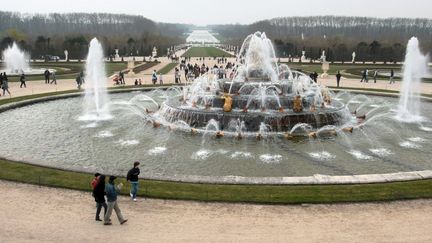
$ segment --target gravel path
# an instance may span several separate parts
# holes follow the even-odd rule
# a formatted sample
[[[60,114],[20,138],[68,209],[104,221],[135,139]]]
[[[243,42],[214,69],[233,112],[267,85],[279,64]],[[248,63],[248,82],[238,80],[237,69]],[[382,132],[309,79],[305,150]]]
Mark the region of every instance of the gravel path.
[[[121,198],[119,204],[124,216],[130,220],[124,225],[119,225],[115,216],[113,216],[113,226],[104,226],[94,220],[95,205],[90,193],[50,188],[0,181],[0,242],[7,242],[432,242],[432,224],[430,217],[432,210],[432,201],[424,200],[383,203],[325,205],[283,206],[215,203],[204,203],[181,201],[149,200],[140,199],[136,204],[125,197]]]

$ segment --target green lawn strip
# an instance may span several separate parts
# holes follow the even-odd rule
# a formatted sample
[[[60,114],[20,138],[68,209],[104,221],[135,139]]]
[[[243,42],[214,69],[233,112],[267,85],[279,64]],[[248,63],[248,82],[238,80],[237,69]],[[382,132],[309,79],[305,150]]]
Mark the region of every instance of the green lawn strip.
[[[163,75],[167,74],[173,69],[177,66],[178,66],[178,63],[170,63],[166,65],[165,66],[156,72],[159,74],[163,74]]]
[[[400,92],[395,90],[378,89],[364,88],[346,87],[339,87],[339,88],[335,86],[327,86],[328,88],[333,89],[345,90],[360,91],[358,92],[366,91],[384,93],[397,94]],[[421,96],[428,97],[428,98],[432,98],[432,94],[430,94],[422,93]]]
[[[0,105],[27,100],[51,96],[56,95],[68,94],[77,93],[83,93],[84,91],[85,90],[71,89],[73,90],[68,90],[53,92],[43,93],[31,95],[14,97],[5,99],[0,99]],[[136,86],[131,85],[123,86],[117,86],[108,88],[108,90],[117,90],[126,89],[139,88],[137,89],[144,88],[161,88],[173,86],[178,86],[178,84],[169,84],[157,85],[157,86],[149,84],[144,84],[146,85]]]
[[[161,62],[147,62],[147,63],[140,65],[134,68],[133,67],[133,72],[135,73],[139,73],[143,71],[147,70],[159,64]]]
[[[57,80],[66,79],[75,79],[78,73],[85,68],[85,63],[31,63],[31,67],[37,68],[41,68],[56,69],[56,76]],[[112,75],[112,74],[124,69],[127,67],[127,63],[114,63],[107,62],[105,65],[107,75]],[[43,75],[26,75],[27,81],[39,81],[45,79]],[[12,76],[8,78],[10,82],[19,82],[19,77],[15,76],[15,77]],[[68,70],[62,70],[66,68]]]
[[[181,56],[184,57],[232,57],[234,56],[225,51],[215,47],[192,47]]]
[[[374,201],[384,201],[408,199],[432,198],[432,180],[428,180],[374,184],[351,185],[229,185],[182,183],[151,180],[141,180],[138,196],[165,199],[175,199],[205,201],[262,203],[281,204],[361,202]],[[90,191],[90,182],[93,176],[92,174],[73,172],[4,160],[0,160],[0,179],[37,185],[86,191]],[[128,195],[130,187],[123,177],[116,181],[125,185],[120,194]]]

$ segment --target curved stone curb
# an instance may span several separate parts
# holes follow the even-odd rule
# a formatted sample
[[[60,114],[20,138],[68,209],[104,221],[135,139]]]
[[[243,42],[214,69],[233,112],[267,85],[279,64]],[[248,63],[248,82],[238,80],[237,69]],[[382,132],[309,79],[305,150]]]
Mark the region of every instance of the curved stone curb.
[[[385,183],[411,181],[428,179],[432,179],[432,170],[424,170],[426,171],[403,172],[384,174],[354,175],[333,176],[317,174],[313,176],[303,177],[252,177],[230,176],[219,177],[203,176],[174,176],[170,177],[156,176],[145,177],[142,179],[165,181],[188,183],[214,184],[239,185],[245,184],[254,185],[332,185],[365,184]]]

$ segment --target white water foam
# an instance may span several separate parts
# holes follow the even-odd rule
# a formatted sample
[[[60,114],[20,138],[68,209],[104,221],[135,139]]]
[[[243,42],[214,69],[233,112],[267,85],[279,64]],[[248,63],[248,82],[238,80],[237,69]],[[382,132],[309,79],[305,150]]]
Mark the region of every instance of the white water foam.
[[[432,132],[432,127],[430,127],[420,126],[420,129],[424,131],[431,132]]]
[[[358,150],[352,150],[348,152],[349,154],[353,155],[356,159],[361,160],[371,160],[373,157],[363,153],[364,152],[362,152]]]
[[[325,161],[330,160],[335,158],[336,156],[326,151],[322,151],[322,152],[309,153],[309,154],[312,158],[317,159],[323,161]]]
[[[406,142],[402,142],[399,144],[401,147],[414,149],[418,149],[422,147],[421,145],[408,141],[404,141]]]
[[[149,150],[148,153],[150,155],[154,156],[164,154],[167,150],[167,148],[165,147],[156,147],[154,148]]]
[[[376,155],[380,157],[385,157],[390,155],[394,153],[388,149],[384,148],[378,148],[376,149],[370,149],[370,153],[371,152]]]
[[[236,151],[238,152],[234,152],[233,155],[232,153],[230,157],[233,159],[248,158],[253,158],[255,157],[251,154],[253,153],[247,152],[242,152]]]
[[[115,143],[117,143],[121,145],[122,146],[129,146],[138,145],[139,143],[139,141],[137,140],[124,140],[120,139],[120,140]]]
[[[407,139],[412,142],[424,143],[428,141],[427,140],[423,138],[419,137],[412,137]]]
[[[94,128],[98,127],[98,123],[94,122],[93,123],[85,124],[87,125],[82,125],[81,128]]]
[[[102,131],[100,132],[96,135],[94,136],[97,138],[103,138],[112,137],[114,136],[112,132],[108,131]]]
[[[191,158],[195,160],[205,160],[210,157],[210,156],[212,152],[208,150],[202,149],[204,150],[200,150],[192,154]]]
[[[260,160],[265,163],[270,164],[275,163],[279,163],[282,159],[283,157],[280,155],[278,155],[264,154],[260,156]]]

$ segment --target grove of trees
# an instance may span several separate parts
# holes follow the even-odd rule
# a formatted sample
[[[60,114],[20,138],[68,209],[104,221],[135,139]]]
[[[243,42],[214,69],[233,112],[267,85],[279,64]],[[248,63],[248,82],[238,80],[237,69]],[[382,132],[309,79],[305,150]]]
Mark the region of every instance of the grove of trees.
[[[93,37],[97,37],[103,44],[108,55],[114,54],[114,49],[119,49],[119,54],[123,56],[138,55],[149,55],[155,45],[162,53],[170,46],[184,43],[186,38],[185,34],[189,32],[190,25],[158,23],[152,21],[141,16],[137,16],[118,14],[108,14],[100,13],[88,14],[82,13],[60,14],[38,14],[30,15],[12,12],[4,12],[0,11],[0,49],[2,50],[15,41],[23,48],[29,52],[34,59],[46,54],[62,56],[65,49],[68,50],[70,58],[81,59],[85,57],[88,44]]]
[[[278,56],[300,56],[302,51],[306,51],[307,56],[317,60],[325,49],[328,61],[350,61],[352,53],[356,52],[356,61],[381,61],[390,62],[403,60],[406,42],[413,36],[418,36],[424,52],[432,52],[432,19],[386,18],[388,19],[357,17],[317,16],[319,17],[294,17],[278,18],[260,21],[249,25],[218,25],[208,26],[226,44],[241,45],[246,36],[257,31],[266,32],[268,37],[272,39],[275,45]],[[165,54],[167,48],[174,45],[185,43],[188,33],[197,26],[193,25],[158,23],[141,16],[118,14],[95,13],[91,14],[81,13],[59,14],[26,14],[0,11],[0,50],[4,49],[14,41],[30,53],[34,59],[46,55],[54,55],[63,56],[63,50],[68,49],[70,58],[81,59],[85,57],[88,44],[93,37],[97,37],[104,45],[107,56],[113,54],[115,49],[119,49],[120,56],[143,55],[150,55],[154,45],[158,48],[160,54]]]

